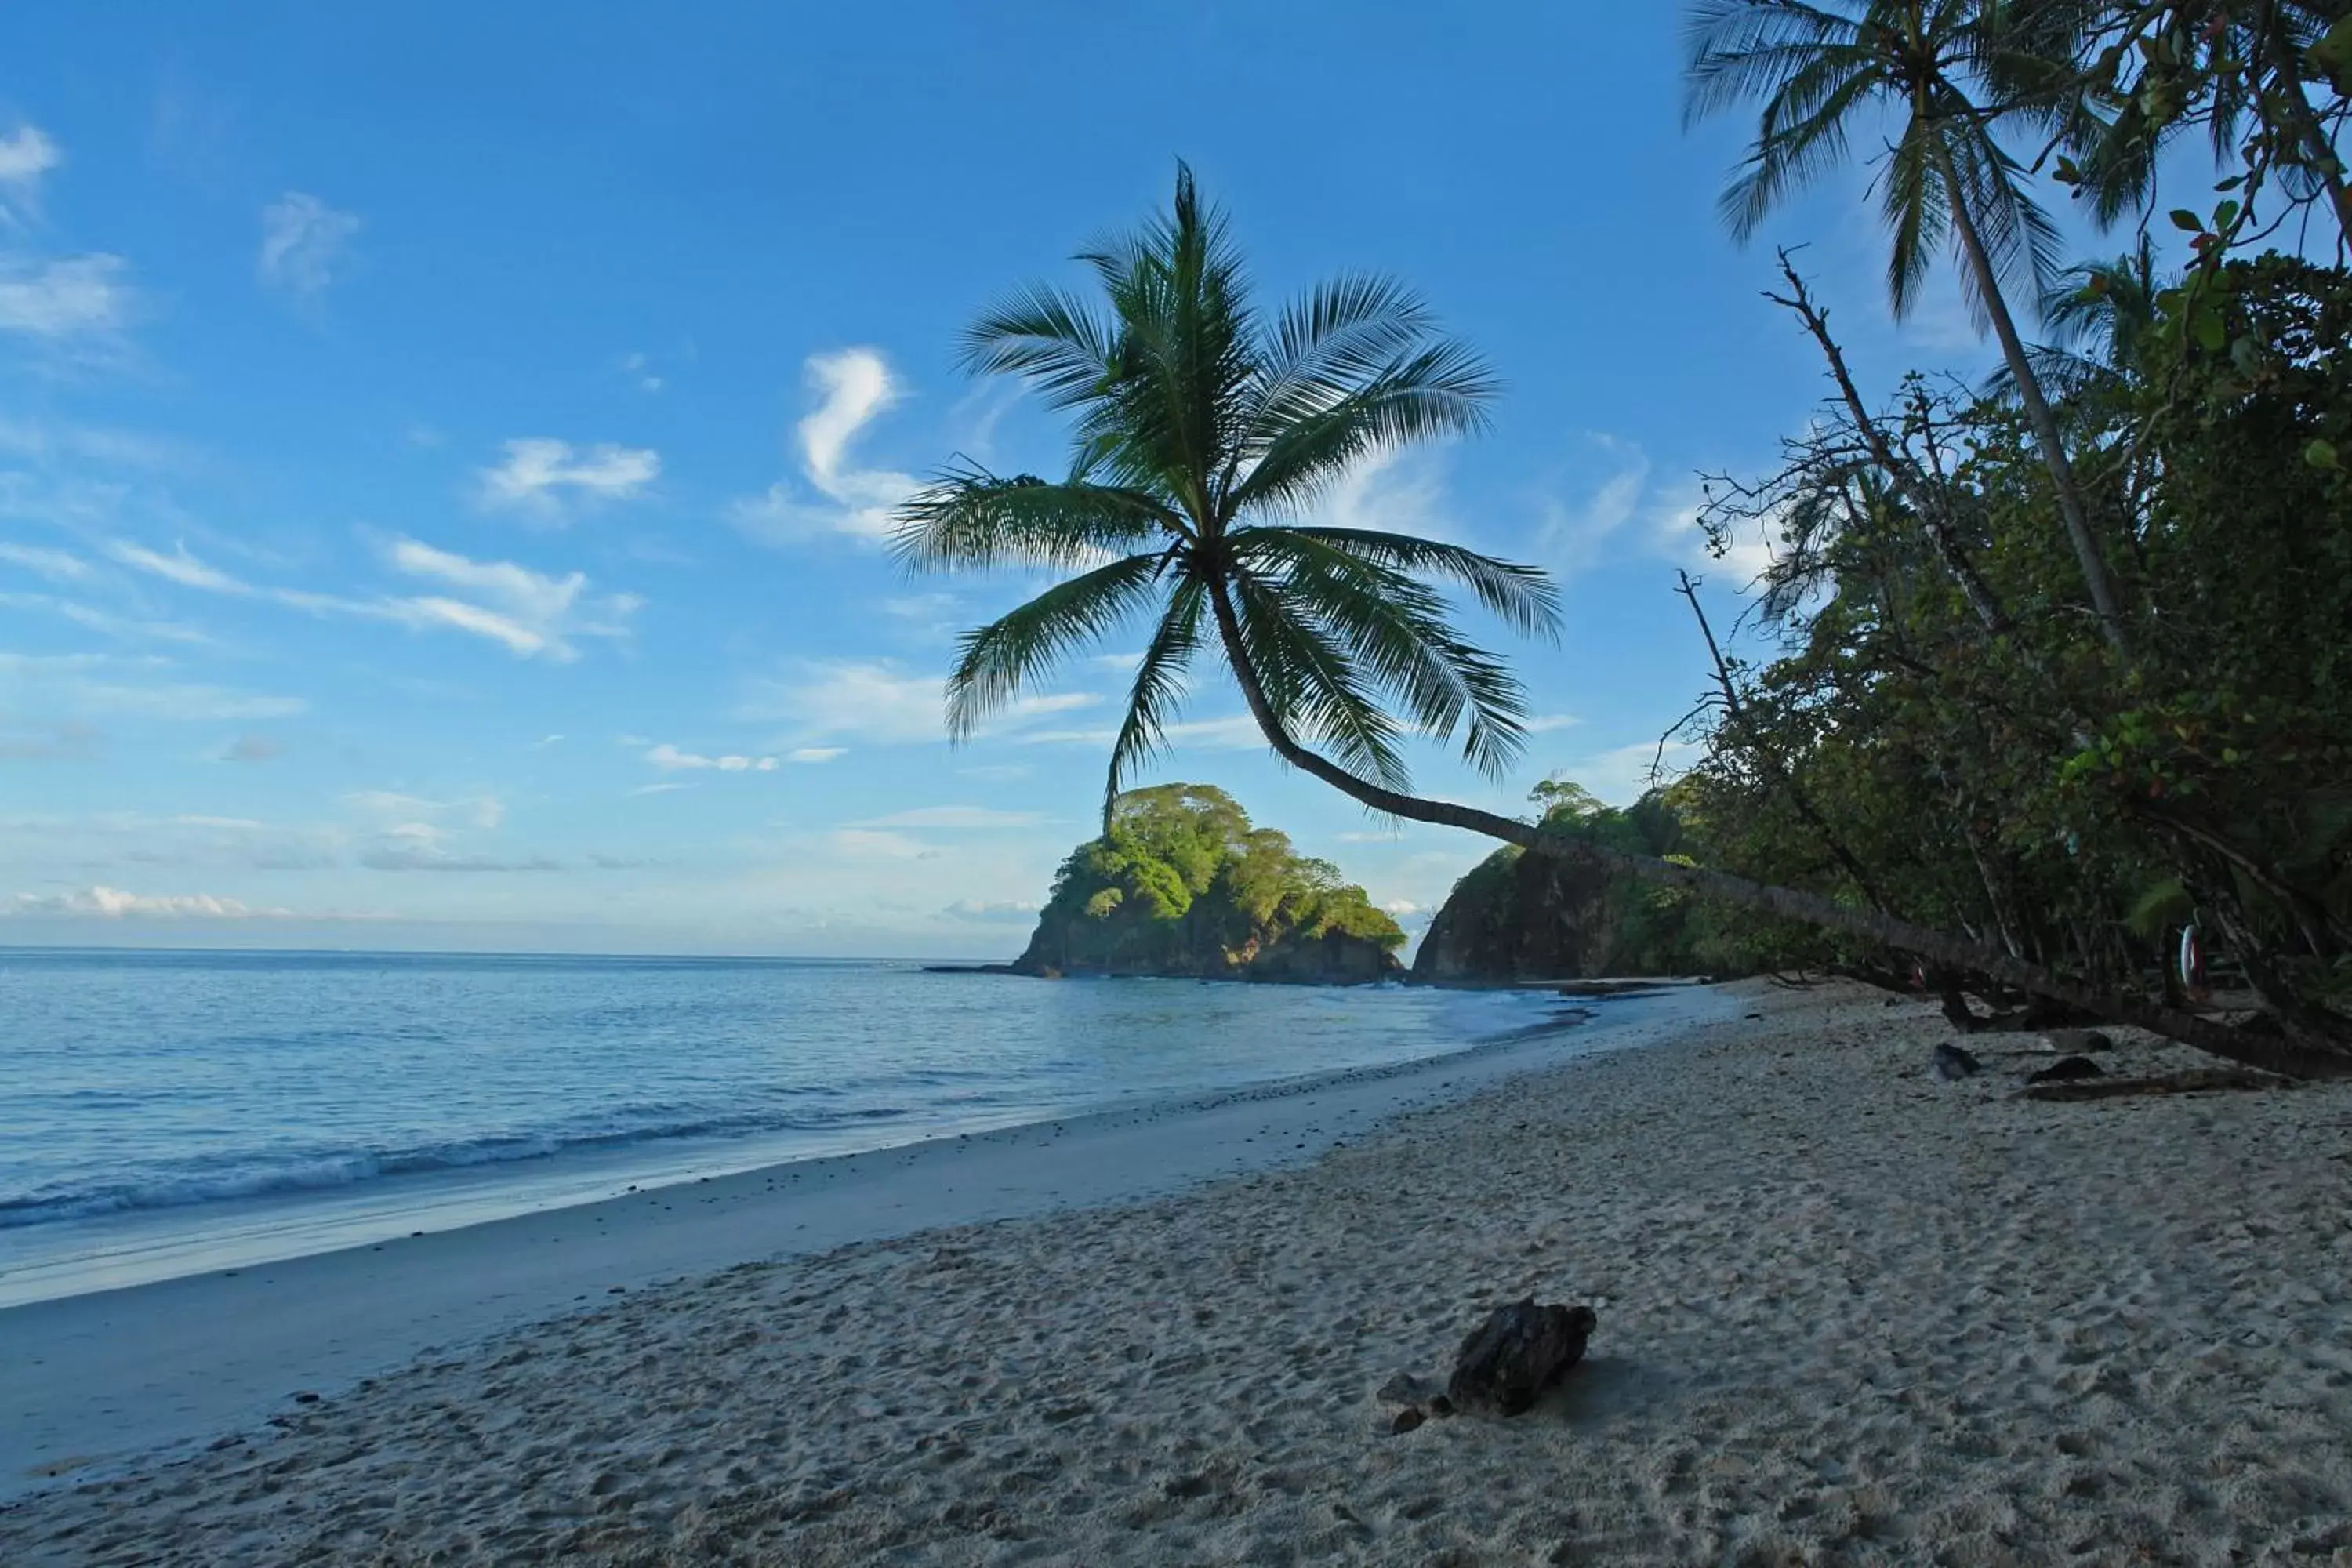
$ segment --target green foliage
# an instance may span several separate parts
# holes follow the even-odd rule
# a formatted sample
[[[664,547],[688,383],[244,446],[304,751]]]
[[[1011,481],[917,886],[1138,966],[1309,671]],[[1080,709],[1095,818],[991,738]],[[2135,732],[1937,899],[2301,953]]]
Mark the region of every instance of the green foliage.
[[[1328,862],[1297,855],[1285,834],[1255,826],[1231,796],[1213,787],[1178,784],[1129,792],[1115,800],[1104,835],[1081,846],[1065,860],[1021,967],[1035,970],[1222,976],[1375,979],[1393,967],[1392,954],[1407,939],[1396,922]]]
[[[1270,742],[1322,745],[1344,765],[1398,790],[1410,784],[1398,739],[1407,729],[1461,742],[1465,759],[1491,774],[1507,771],[1522,746],[1523,691],[1501,661],[1461,635],[1448,583],[1517,631],[1544,634],[1557,624],[1557,596],[1541,572],[1445,543],[1381,531],[1309,525],[1300,516],[1364,459],[1412,443],[1477,431],[1496,386],[1479,358],[1439,331],[1430,310],[1395,281],[1357,274],[1324,284],[1272,316],[1259,313],[1223,216],[1199,196],[1190,170],[1181,166],[1170,216],[1083,254],[1094,295],[1032,285],[983,315],[964,337],[968,369],[1019,376],[1075,421],[1071,471],[1060,481],[953,468],[903,505],[895,542],[901,559],[920,570],[960,571],[1013,564],[1078,573],[966,637],[949,683],[950,730],[960,737],[1084,647],[1138,620],[1151,626],[1112,750],[1105,795],[1107,819],[1129,773],[1163,748],[1203,647],[1233,668]]]
[[[1738,918],[1682,889],[1535,856],[1513,845],[1495,852],[1456,882],[1423,948],[1415,973],[1439,979],[1537,979],[1602,974],[1742,973],[1765,966],[1748,945],[1751,932]],[[1576,782],[1554,775],[1529,792],[1546,829],[1625,852],[1693,866],[1705,847],[1680,787],[1650,790],[1628,809],[1611,808]]]

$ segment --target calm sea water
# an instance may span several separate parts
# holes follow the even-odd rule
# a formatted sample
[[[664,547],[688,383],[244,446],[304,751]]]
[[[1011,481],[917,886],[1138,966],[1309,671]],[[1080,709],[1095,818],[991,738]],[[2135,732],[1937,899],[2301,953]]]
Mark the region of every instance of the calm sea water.
[[[247,1238],[245,1255],[288,1254],[288,1233],[310,1226],[321,1246],[607,1194],[625,1182],[671,1180],[1265,1080],[1437,1055],[1541,1022],[1557,999],[1510,994],[1255,986],[1169,981],[1067,982],[927,973],[912,963],[562,957],[0,950],[0,1300],[32,1293],[26,1277],[96,1258],[128,1259],[121,1278],[152,1277],[213,1244]]]

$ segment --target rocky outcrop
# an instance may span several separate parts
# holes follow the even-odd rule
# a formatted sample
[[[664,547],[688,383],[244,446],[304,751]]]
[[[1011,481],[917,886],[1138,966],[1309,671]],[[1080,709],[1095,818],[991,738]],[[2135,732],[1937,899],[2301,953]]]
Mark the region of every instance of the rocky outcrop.
[[[1406,941],[1402,930],[1329,863],[1300,856],[1280,832],[1256,827],[1231,797],[1210,786],[1175,784],[1129,793],[1117,801],[1103,836],[1081,845],[1066,859],[1028,945],[1012,969],[1027,974],[1162,976],[1313,984],[1365,984],[1402,975],[1395,952]]]
[[[1514,846],[1496,852],[1458,882],[1423,941],[1411,972],[1415,982],[1451,983],[1578,978],[1624,972],[1614,961],[1622,891],[1604,870],[1549,857],[1529,857]]]

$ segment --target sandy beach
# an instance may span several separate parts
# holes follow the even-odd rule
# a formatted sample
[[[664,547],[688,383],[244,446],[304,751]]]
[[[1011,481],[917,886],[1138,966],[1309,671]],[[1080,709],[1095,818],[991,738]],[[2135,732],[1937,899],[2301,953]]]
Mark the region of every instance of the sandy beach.
[[[1242,1148],[1238,1121],[1097,1129],[1095,1153],[1033,1148],[1036,1172],[1103,1167],[1131,1140],[1130,1188],[1082,1176],[955,1224],[723,1268],[715,1229],[569,1315],[527,1322],[548,1281],[445,1320],[448,1350],[342,1384],[271,1387],[272,1426],[226,1418],[263,1396],[265,1367],[226,1404],[186,1393],[181,1424],[214,1422],[210,1442],[52,1481],[0,1509],[0,1563],[1953,1563],[2352,1562],[2352,1087],[2052,1104],[2015,1099],[2031,1038],[1977,1040],[1986,1074],[1945,1085],[1925,1070],[1944,1029],[1928,1008],[1842,985],[1793,993],[1752,984],[1721,992],[1651,1043],[1544,1068],[1526,1057],[1334,1106],[1296,1096],[1253,1105],[1251,1129],[1318,1130],[1278,1164]],[[1596,1307],[1589,1361],[1517,1421],[1435,1420],[1400,1435],[1379,1391],[1399,1371],[1443,1376],[1463,1332],[1491,1306],[1528,1294]],[[207,1337],[236,1336],[193,1295],[154,1286],[90,1301],[147,1376],[205,1386]],[[0,1427],[27,1454],[26,1405],[111,1365],[104,1341],[77,1352],[38,1307],[1,1314]],[[371,1342],[366,1316],[332,1325],[348,1369],[422,1349],[414,1307]],[[451,1279],[464,1234],[416,1242],[406,1271]],[[2116,1070],[2206,1065],[2180,1051],[2123,1037]],[[195,1435],[126,1416],[113,1429],[162,1442]],[[1231,1136],[1187,1173],[1146,1166]],[[637,1268],[613,1238],[587,1273]],[[34,1344],[80,1367],[24,1370]]]

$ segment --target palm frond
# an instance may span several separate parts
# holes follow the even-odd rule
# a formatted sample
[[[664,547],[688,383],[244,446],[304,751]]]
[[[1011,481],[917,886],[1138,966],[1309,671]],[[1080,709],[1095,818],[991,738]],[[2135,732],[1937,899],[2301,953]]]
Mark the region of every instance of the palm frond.
[[[1076,480],[1055,484],[1028,476],[1000,478],[974,467],[950,470],[898,507],[890,548],[909,570],[954,570],[1013,564],[1066,569],[1095,563],[1105,553],[1131,549],[1161,535],[1181,536],[1184,520],[1156,496],[1136,489]]]
[[[1328,490],[1358,462],[1379,452],[1424,440],[1477,433],[1485,428],[1497,384],[1483,360],[1465,345],[1443,342],[1417,348],[1326,409],[1298,417],[1273,433],[1253,433],[1264,442],[1254,467],[1226,498],[1229,513],[1249,507],[1294,511]]]
[[[961,636],[958,660],[947,682],[948,725],[951,740],[968,739],[981,721],[1016,698],[1024,687],[1045,676],[1077,648],[1095,642],[1135,615],[1150,600],[1158,577],[1169,563],[1165,551],[1132,555],[1057,584],[996,620]]]
[[[1386,531],[1312,526],[1292,526],[1286,531],[1332,547],[1376,565],[1437,575],[1463,584],[1486,609],[1523,634],[1556,639],[1561,620],[1559,590],[1540,568],[1498,560],[1457,545]]]
[[[1104,808],[1106,826],[1131,769],[1165,749],[1167,725],[1174,721],[1184,693],[1184,678],[1199,645],[1207,595],[1197,578],[1180,581],[1146,648],[1131,685],[1126,712],[1114,742],[1108,770]]]
[[[1442,742],[1463,730],[1465,759],[1491,776],[1502,776],[1523,749],[1524,693],[1499,662],[1454,634],[1440,595],[1409,577],[1291,529],[1252,529],[1234,536],[1236,548],[1253,574],[1299,623],[1312,626],[1346,653],[1374,690],[1389,692],[1419,730]]]
[[[1231,574],[1231,585],[1243,646],[1237,657],[1248,659],[1280,725],[1296,738],[1328,749],[1341,765],[1395,791],[1410,789],[1410,773],[1395,746],[1397,728],[1363,682],[1349,655],[1316,627],[1294,615],[1276,588],[1244,568]]]

